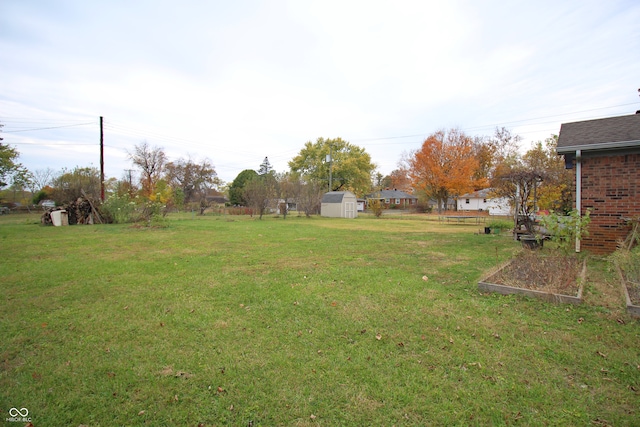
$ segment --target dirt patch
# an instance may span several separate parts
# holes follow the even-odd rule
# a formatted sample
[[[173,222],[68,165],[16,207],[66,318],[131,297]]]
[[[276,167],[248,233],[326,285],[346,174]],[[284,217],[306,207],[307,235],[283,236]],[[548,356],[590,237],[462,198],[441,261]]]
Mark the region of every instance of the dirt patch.
[[[625,280],[625,282],[629,298],[632,304],[636,306],[640,306],[640,283],[634,282],[627,280]]]
[[[571,296],[577,296],[579,289],[578,279],[582,266],[582,261],[576,256],[553,252],[532,251],[526,250],[519,254],[505,267],[492,276],[490,280],[494,284]]]

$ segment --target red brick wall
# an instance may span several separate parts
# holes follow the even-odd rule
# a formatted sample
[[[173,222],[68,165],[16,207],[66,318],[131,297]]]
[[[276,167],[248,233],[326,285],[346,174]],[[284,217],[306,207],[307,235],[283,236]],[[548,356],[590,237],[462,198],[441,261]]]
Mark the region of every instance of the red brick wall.
[[[622,155],[591,157],[582,157],[582,201],[581,208],[583,212],[591,208],[591,223],[589,227],[589,235],[583,238],[581,248],[596,254],[608,254],[615,250],[618,241],[624,239],[630,231],[630,227],[625,224],[624,218],[640,217],[640,153]]]

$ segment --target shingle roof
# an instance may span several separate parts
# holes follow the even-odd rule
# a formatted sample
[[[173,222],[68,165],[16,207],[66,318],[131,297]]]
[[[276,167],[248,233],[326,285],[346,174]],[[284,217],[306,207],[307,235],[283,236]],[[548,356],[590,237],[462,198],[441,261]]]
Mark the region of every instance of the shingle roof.
[[[400,199],[417,199],[417,197],[402,191],[398,190],[382,190],[375,192],[365,196],[369,198]]]
[[[577,149],[586,150],[596,150],[613,148],[640,147],[640,114],[630,115],[562,124],[559,135],[557,147],[558,153],[565,153],[573,151]]]
[[[322,199],[321,203],[342,203],[343,198],[346,193],[347,192],[329,192],[325,193]]]
[[[480,198],[484,199],[488,197],[492,189],[490,188],[485,188],[487,189],[483,189],[462,195],[460,198]]]

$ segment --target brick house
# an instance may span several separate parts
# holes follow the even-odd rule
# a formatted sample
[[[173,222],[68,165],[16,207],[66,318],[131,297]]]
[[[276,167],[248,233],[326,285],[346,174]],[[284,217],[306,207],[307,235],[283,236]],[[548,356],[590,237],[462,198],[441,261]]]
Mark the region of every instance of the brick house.
[[[575,169],[573,194],[577,210],[582,213],[591,209],[591,223],[589,227],[589,235],[576,244],[576,250],[582,248],[597,254],[606,254],[614,251],[618,241],[624,239],[630,230],[627,219],[640,217],[640,114],[561,124],[556,153],[564,155],[566,167]]]
[[[396,189],[386,189],[384,190],[380,190],[365,196],[366,200],[376,199],[381,201],[381,202],[385,208],[390,208],[407,209],[416,207],[418,202],[418,197]]]

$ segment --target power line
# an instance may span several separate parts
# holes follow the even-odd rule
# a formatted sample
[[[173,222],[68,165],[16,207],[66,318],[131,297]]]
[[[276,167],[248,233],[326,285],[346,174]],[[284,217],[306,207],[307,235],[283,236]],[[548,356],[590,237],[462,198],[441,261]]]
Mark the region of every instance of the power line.
[[[10,145],[14,145],[37,146],[53,146],[60,147],[83,146],[94,146],[98,144],[94,143],[63,143],[65,142],[59,143],[40,143],[20,142],[10,142]]]
[[[468,127],[463,128],[463,130],[469,131],[487,128],[493,128],[507,125],[546,119],[570,115],[579,114],[601,110],[621,107],[633,105],[638,105],[637,101],[632,103],[621,104],[613,106],[602,107],[566,113],[519,120],[514,121]],[[377,141],[384,140],[408,138],[417,137],[421,137],[432,132],[426,132],[421,134],[404,135],[384,137],[370,138],[350,139],[351,141],[356,142]],[[547,121],[545,122],[533,123],[527,124],[531,126],[535,125],[553,123],[553,121]],[[521,132],[524,133],[531,133],[529,132]]]
[[[34,131],[47,130],[65,128],[81,126],[92,125],[95,123],[91,122],[90,123],[86,123],[67,125],[49,127],[35,128],[24,129],[3,131],[5,133],[12,133],[27,132]]]

